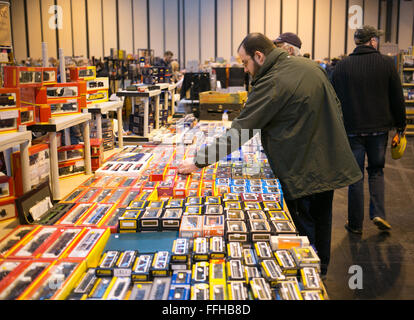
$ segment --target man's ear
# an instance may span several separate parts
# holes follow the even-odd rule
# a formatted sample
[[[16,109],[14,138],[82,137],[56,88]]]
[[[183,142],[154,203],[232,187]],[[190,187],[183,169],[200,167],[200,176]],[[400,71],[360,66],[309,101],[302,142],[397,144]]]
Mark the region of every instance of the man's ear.
[[[258,51],[256,51],[255,54],[254,58],[256,62],[260,65],[263,65],[264,62],[266,57],[265,56],[262,52]]]

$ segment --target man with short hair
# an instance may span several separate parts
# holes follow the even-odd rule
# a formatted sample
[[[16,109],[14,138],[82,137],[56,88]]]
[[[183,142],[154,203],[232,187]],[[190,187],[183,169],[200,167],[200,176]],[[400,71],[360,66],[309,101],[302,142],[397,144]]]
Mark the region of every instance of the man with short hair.
[[[384,198],[385,194],[384,177],[385,156],[387,147],[389,130],[397,129],[397,141],[404,131],[406,126],[406,118],[403,93],[401,82],[393,61],[378,51],[379,41],[382,32],[371,26],[365,26],[355,31],[354,40],[357,46],[350,55],[337,63],[332,75],[332,82],[342,106],[345,127],[353,153],[362,173],[364,173],[365,154],[369,163],[367,167],[370,197],[369,214],[372,221],[380,230],[390,230],[391,226],[385,218]],[[348,188],[348,222],[344,225],[348,232],[356,234],[362,234],[364,214],[364,180],[363,178]]]
[[[279,37],[274,40],[274,44],[278,47],[283,49],[287,51],[290,55],[295,56],[300,56],[300,51],[302,44],[302,43],[299,37],[295,34],[291,32],[285,32],[287,33],[282,33]]]
[[[343,124],[339,101],[323,69],[310,60],[291,56],[284,50],[275,47],[272,41],[260,33],[252,33],[245,37],[239,48],[238,52],[245,69],[252,77],[252,87],[245,106],[224,135],[216,139],[212,145],[205,146],[198,151],[194,161],[183,161],[178,172],[187,174],[220,160],[224,152],[229,155],[252,137],[255,129],[260,129],[262,145],[272,170],[281,183],[285,199],[295,225],[301,235],[307,236],[316,249],[321,260],[321,273],[326,274],[330,257],[332,217],[332,204],[334,189],[344,187],[359,180],[362,176],[350,148]]]
[[[166,67],[164,68],[169,68],[171,71],[171,65],[173,54],[172,52],[168,50],[168,51],[165,52],[164,55],[163,59],[160,59],[156,64],[157,66]]]

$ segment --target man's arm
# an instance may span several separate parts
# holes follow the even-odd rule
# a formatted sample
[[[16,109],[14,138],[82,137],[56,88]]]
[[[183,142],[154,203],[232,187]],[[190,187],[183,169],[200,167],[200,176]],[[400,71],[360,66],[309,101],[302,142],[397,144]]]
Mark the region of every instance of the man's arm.
[[[231,128],[223,135],[217,138],[213,144],[205,146],[198,151],[195,160],[195,166],[199,168],[205,167],[218,161],[228,155],[237,150],[268,124],[277,113],[284,105],[287,100],[290,96],[277,86],[273,79],[265,79],[260,81],[255,85],[250,94],[245,107],[237,118],[233,120]]]
[[[402,85],[401,84],[401,80],[395,67],[393,62],[390,60],[391,76],[390,74],[389,87],[390,93],[389,97],[391,110],[397,130],[400,134],[403,132],[406,126],[406,111]]]

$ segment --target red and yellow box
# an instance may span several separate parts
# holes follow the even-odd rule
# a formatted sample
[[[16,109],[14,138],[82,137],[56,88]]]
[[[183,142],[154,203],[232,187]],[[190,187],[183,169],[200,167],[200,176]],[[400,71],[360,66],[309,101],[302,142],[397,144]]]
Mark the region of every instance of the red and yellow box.
[[[90,139],[91,151],[91,157],[98,157],[103,156],[104,152],[103,143],[103,139],[93,138],[95,139]]]
[[[79,159],[81,160],[74,160],[59,162],[58,165],[59,174],[59,178],[64,178],[71,177],[77,175],[84,174],[86,171],[85,164],[85,160],[83,159]]]
[[[44,67],[42,68],[43,72],[43,77],[42,81],[43,85],[57,84],[57,77],[58,71],[57,73],[57,68],[53,67]]]
[[[58,148],[58,160],[59,162],[64,161],[68,161],[84,159],[84,145],[82,144],[77,144],[79,145],[74,145],[62,146]]]
[[[86,213],[82,218],[76,225],[78,226],[89,227],[93,226],[94,227],[99,227],[105,222],[106,218],[110,215],[112,211],[116,206],[113,204],[108,204],[98,203],[98,204]]]
[[[64,216],[55,223],[55,225],[66,226],[74,226],[82,220],[97,204],[95,203],[78,203],[73,206]]]
[[[25,105],[24,105],[20,107],[20,125],[24,125],[28,126],[36,124],[36,111],[35,106]]]
[[[186,180],[178,180],[179,178],[178,176],[174,186],[173,193],[173,197],[176,198],[184,198],[186,197],[186,193],[187,187],[189,183],[189,178],[188,176]]]
[[[0,133],[4,133],[17,132],[18,128],[20,124],[20,108],[13,108],[9,109],[4,108],[0,109]]]
[[[37,87],[42,86],[43,82],[43,68],[39,67],[31,67],[9,66],[4,66],[4,88],[10,88]]]
[[[15,203],[15,199],[17,199],[13,196],[9,197],[0,199],[0,221],[11,219],[17,217],[17,209]]]
[[[32,232],[10,250],[8,252],[5,256],[8,259],[15,259],[30,260],[37,259],[48,249],[50,245],[54,240],[60,233],[59,231],[60,227],[56,226],[42,226]]]
[[[19,108],[21,105],[20,89],[18,88],[0,88],[0,108]]]
[[[87,268],[97,268],[100,258],[110,236],[110,229],[101,227],[101,228],[90,227],[84,229],[85,231],[72,247],[69,251],[65,252],[63,259],[70,259],[74,261],[86,261]]]
[[[174,196],[175,176],[170,176],[164,181],[160,182],[158,186],[157,187],[158,197],[172,197]]]
[[[94,66],[84,66],[82,67],[73,67],[69,68],[70,72],[70,77],[71,81],[77,81],[82,80],[87,81],[91,80],[96,79],[96,67]]]
[[[26,294],[40,282],[42,278],[46,275],[48,271],[56,262],[47,261],[39,259],[40,260],[28,261],[20,266],[13,274],[13,276],[9,276],[4,279],[1,284],[0,289],[0,300],[23,300]]]
[[[53,104],[55,100],[70,99],[79,98],[86,95],[86,81],[78,81],[80,82],[58,83],[51,85],[47,86],[43,86],[34,90],[34,101],[28,101],[37,104]],[[26,99],[33,99],[33,96],[28,96],[28,90],[24,90],[22,93],[22,100],[26,101]]]
[[[34,285],[29,288],[19,299],[24,300],[65,300],[69,295],[74,287],[80,279],[87,269],[85,261],[73,261],[69,259],[58,261],[51,266],[40,280]]]
[[[40,255],[39,258],[46,260],[54,261],[62,258],[66,251],[67,251],[73,246],[76,241],[85,231],[85,229],[80,227],[59,227],[57,233],[53,234],[51,239],[49,241],[47,246]]]
[[[20,225],[15,228],[2,238],[0,240],[0,258],[6,258],[9,252],[19,245],[19,243],[36,231],[41,226],[33,225]]]
[[[86,101],[87,105],[97,104],[98,103],[107,102],[109,99],[109,93],[108,89],[104,90],[92,90],[87,92],[86,97]]]

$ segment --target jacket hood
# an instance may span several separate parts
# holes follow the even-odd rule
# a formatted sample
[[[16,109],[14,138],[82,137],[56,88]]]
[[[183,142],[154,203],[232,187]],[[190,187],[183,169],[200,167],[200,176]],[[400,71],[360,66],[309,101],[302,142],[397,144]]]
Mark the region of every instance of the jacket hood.
[[[260,67],[257,73],[253,79],[251,84],[254,85],[257,81],[258,80],[266,74],[270,68],[272,68],[275,63],[278,62],[279,59],[283,59],[289,56],[289,54],[284,50],[279,48],[275,48],[267,55],[263,65]]]

